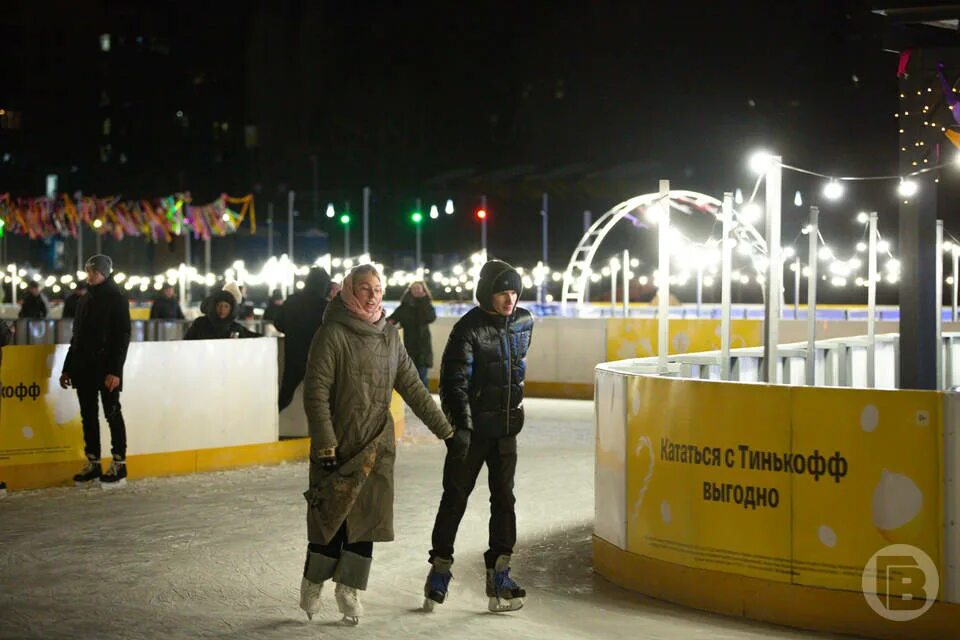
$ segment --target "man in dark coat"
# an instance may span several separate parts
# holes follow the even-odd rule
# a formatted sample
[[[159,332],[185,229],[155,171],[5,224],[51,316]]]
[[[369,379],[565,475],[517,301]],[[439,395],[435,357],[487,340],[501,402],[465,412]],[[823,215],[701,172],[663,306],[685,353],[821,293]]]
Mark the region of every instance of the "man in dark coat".
[[[484,464],[488,468],[490,499],[489,545],[484,557],[487,570],[486,592],[490,611],[513,611],[522,607],[525,592],[510,576],[510,560],[516,540],[515,498],[513,492],[517,455],[516,437],[524,423],[523,388],[526,367],[525,358],[532,338],[533,318],[528,311],[516,306],[522,287],[520,274],[507,263],[492,259],[481,270],[476,295],[479,306],[470,310],[454,325],[442,358],[439,387],[442,409],[456,432],[447,442],[448,449],[443,472],[443,493],[434,525],[430,555],[431,568],[425,587],[425,607],[444,602],[451,576],[455,536],[477,478]]]
[[[284,334],[284,369],[278,399],[278,406],[280,411],[286,408],[292,400],[295,391],[302,381],[305,373],[308,353],[314,335],[321,325],[328,301],[327,295],[331,284],[330,276],[323,268],[315,267],[308,272],[303,290],[288,297],[280,309],[274,320],[275,327]]]
[[[61,388],[72,386],[76,389],[80,406],[87,464],[81,472],[73,477],[78,486],[98,479],[104,488],[123,485],[126,481],[126,432],[119,399],[122,383],[123,370],[131,334],[129,303],[112,277],[113,267],[112,261],[107,255],[97,254],[88,259],[85,266],[89,288],[88,294],[80,301],[73,325],[73,334],[60,378]],[[101,453],[98,394],[110,429],[112,461],[107,474],[102,474],[100,465]]]
[[[2,347],[12,343],[13,341],[13,336],[9,326],[5,321],[0,320],[0,364],[2,364]],[[6,496],[6,490],[7,486],[5,482],[0,482],[0,497]]]
[[[43,319],[47,317],[48,306],[46,300],[41,291],[40,284],[32,280],[28,285],[26,294],[23,299],[19,313],[18,318],[25,319]]]
[[[180,306],[174,294],[174,289],[172,285],[168,283],[164,283],[159,296],[155,300],[151,308],[150,319],[158,319],[167,320],[184,319],[184,315]]]
[[[82,281],[77,284],[76,288],[64,301],[62,316],[63,319],[71,319],[75,317],[77,308],[80,300],[88,293],[87,283]]]

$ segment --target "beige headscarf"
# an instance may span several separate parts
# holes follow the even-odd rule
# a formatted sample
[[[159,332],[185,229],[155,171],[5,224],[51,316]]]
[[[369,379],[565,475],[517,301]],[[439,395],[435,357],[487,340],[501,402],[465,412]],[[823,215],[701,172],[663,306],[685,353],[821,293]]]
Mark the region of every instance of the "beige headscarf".
[[[382,302],[378,307],[373,310],[368,312],[361,304],[354,292],[354,275],[359,267],[353,269],[344,279],[339,295],[344,305],[351,314],[364,321],[370,324],[374,324],[379,321],[383,314]],[[378,274],[374,272],[380,282],[382,288],[382,280]]]

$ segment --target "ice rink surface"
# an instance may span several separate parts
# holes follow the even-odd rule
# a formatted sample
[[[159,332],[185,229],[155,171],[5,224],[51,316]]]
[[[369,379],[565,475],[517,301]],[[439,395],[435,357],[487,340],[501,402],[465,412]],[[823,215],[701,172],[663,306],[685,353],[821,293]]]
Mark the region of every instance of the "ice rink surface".
[[[133,481],[118,491],[68,488],[13,493],[0,501],[0,638],[215,638],[219,639],[382,638],[540,638],[710,639],[825,638],[829,637],[702,613],[626,592],[592,574],[590,542],[593,512],[593,405],[589,401],[527,400],[527,425],[520,437],[516,487],[519,538],[513,564],[514,576],[529,592],[525,608],[513,614],[486,613],[482,553],[486,547],[488,496],[484,470],[459,533],[450,598],[431,615],[420,612],[430,532],[439,499],[443,448],[408,411],[407,431],[398,454],[396,486],[396,542],[375,545],[370,587],[362,599],[367,610],[358,628],[340,627],[331,584],[324,587],[325,612],[310,623],[297,605],[305,548],[306,463],[186,476]]]

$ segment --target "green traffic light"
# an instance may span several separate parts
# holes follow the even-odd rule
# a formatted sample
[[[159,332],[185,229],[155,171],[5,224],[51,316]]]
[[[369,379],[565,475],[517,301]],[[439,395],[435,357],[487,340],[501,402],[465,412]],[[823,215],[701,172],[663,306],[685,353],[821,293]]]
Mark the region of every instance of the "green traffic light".
[[[417,211],[418,212],[414,212],[411,216],[411,220],[416,224],[418,224],[422,222],[423,217],[421,212]]]
[[[349,224],[351,219],[349,214],[345,213],[346,214],[341,215],[340,220],[341,223],[345,225]]]

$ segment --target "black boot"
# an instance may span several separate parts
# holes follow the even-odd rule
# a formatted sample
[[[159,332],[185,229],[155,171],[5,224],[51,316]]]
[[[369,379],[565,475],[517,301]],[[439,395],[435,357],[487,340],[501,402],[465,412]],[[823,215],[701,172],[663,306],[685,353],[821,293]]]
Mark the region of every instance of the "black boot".
[[[493,568],[487,568],[486,591],[489,600],[488,609],[492,612],[516,611],[523,607],[526,591],[516,583],[510,576],[510,555],[502,555],[497,558]]]
[[[81,471],[72,478],[77,486],[84,486],[93,481],[99,479],[102,475],[102,471],[99,459],[88,458],[86,465]]]
[[[121,458],[115,457],[111,463],[110,467],[107,473],[100,478],[100,483],[103,488],[112,488],[125,485],[126,483],[127,471],[125,459]]]

